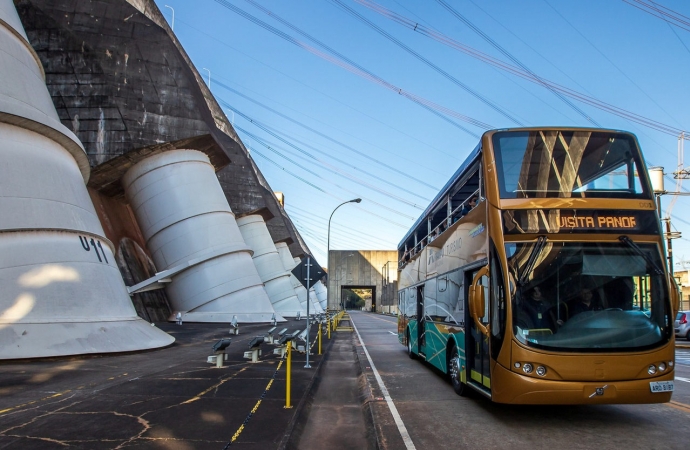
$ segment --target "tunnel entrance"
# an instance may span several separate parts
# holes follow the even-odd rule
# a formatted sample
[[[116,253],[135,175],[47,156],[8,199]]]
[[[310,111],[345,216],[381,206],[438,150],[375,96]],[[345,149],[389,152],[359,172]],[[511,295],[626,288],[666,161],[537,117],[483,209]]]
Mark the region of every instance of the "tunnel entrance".
[[[363,309],[367,311],[376,311],[376,286],[372,285],[342,285],[340,294],[341,308],[346,309],[355,309],[359,310]]]

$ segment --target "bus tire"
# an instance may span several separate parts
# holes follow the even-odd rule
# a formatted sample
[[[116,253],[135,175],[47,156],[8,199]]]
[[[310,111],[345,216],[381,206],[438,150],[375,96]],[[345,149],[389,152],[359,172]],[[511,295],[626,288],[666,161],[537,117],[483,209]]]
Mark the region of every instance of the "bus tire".
[[[453,346],[450,353],[450,357],[448,361],[448,372],[451,384],[455,393],[461,396],[466,396],[468,388],[461,380],[459,362],[459,354],[456,346]]]
[[[412,347],[409,330],[406,332],[407,346],[407,353],[409,358],[412,359],[417,359],[417,355],[413,352]]]

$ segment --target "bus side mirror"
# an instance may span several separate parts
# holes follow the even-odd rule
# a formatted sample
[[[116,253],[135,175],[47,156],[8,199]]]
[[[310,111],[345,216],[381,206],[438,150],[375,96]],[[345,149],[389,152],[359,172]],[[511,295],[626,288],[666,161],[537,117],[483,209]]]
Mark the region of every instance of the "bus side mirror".
[[[670,297],[673,314],[672,317],[674,320],[680,308],[680,300],[679,289],[676,280],[671,276],[669,276],[670,284]]]
[[[470,314],[478,330],[483,334],[487,336],[489,335],[489,327],[481,322],[481,317],[483,317],[486,305],[484,286],[480,285],[479,282],[483,276],[487,276],[489,273],[488,267],[486,265],[475,274],[472,284],[469,288],[469,302]]]

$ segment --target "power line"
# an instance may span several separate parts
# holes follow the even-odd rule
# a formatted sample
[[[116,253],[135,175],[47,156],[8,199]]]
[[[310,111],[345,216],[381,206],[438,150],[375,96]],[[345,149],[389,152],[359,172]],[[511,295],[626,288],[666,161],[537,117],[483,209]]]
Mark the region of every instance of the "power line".
[[[500,107],[484,96],[456,78],[399,40],[391,35],[339,0],[329,0],[333,3],[383,36],[443,76],[454,84],[467,92],[492,109],[513,122],[524,127],[524,123],[510,114],[504,109]],[[253,4],[253,0],[245,0]]]
[[[247,120],[251,123],[285,144],[314,161],[316,161],[323,165],[326,169],[339,175],[361,184],[369,188],[407,205],[420,210],[424,209],[422,206],[377,187],[347,172],[342,170],[337,167],[318,158],[314,155],[299,147],[272,131],[266,126],[260,122],[253,119],[231,106],[226,102],[219,99],[221,104]],[[246,130],[245,133],[250,134]],[[344,162],[339,160],[340,163]]]
[[[316,216],[314,213],[295,206],[290,203],[286,208],[290,210],[290,214],[300,218],[304,221],[305,219],[314,226],[323,227],[327,222],[327,217]],[[381,239],[363,232],[357,231],[356,237],[365,237],[367,241],[374,245],[378,245]],[[354,234],[344,230],[351,230],[351,228],[346,228],[341,230],[337,224],[333,224],[331,228],[332,229],[332,233],[351,236]],[[320,221],[316,219],[322,219]]]
[[[481,61],[529,81],[540,85],[547,84],[553,89],[567,96],[583,103],[633,122],[672,136],[678,137],[684,130],[663,123],[626,110],[542,78],[537,79],[520,68],[509,64],[456,41],[432,29],[427,28],[390,10],[370,2],[364,3],[360,0],[356,0],[364,5],[384,16],[416,32],[457,50]],[[690,141],[690,134],[685,132],[685,139]]]
[[[690,31],[690,18],[679,13],[656,2],[649,0],[622,0],[626,3],[644,12],[660,19],[671,25],[673,25],[686,31]]]
[[[452,111],[454,117],[488,131],[494,127],[478,120],[464,115],[444,107],[424,98],[408,92],[377,76],[363,68],[358,68],[354,63],[352,64],[341,58],[330,56],[302,42],[271,26],[248,13],[233,5],[224,0],[215,0],[216,2],[256,24],[279,37],[323,59],[348,71],[394,92],[418,104],[423,104],[438,111],[446,110],[447,113]],[[468,130],[455,122],[450,122],[455,126],[463,131],[468,132]]]
[[[529,74],[540,84],[551,92],[562,101],[588,121],[601,128],[601,125],[587,114],[567,99],[560,93],[553,89],[547,84],[524,64],[479,28],[475,26],[472,22],[443,0],[437,0],[437,2],[487,42]]]
[[[273,164],[290,175],[302,181],[311,187],[323,193],[340,201],[344,201],[345,199],[337,196],[326,191],[317,186],[312,183],[307,181],[276,163],[276,162],[254,149],[250,149],[250,150]],[[371,215],[382,219],[388,223],[398,226],[404,229],[408,229],[408,226],[392,221],[389,217],[384,217],[358,205],[353,206]],[[382,205],[367,198],[367,201],[380,206]],[[410,217],[398,212],[399,211],[391,210],[405,217]],[[409,219],[414,221],[414,218]]]
[[[215,85],[219,85],[225,89],[236,94],[272,112],[280,117],[293,123],[325,139],[351,151],[396,173],[430,188],[438,191],[438,188],[415,177],[410,174],[399,170],[371,156],[348,145],[336,140],[325,134],[315,129],[293,119],[239,92],[220,82],[216,81]],[[419,197],[424,200],[429,201],[429,199],[422,197],[418,194],[384,180],[381,180],[411,194]],[[345,164],[348,164],[337,158],[333,157],[332,158]]]
[[[555,13],[577,33],[608,62],[624,77],[631,83],[662,111],[677,124],[680,125],[678,121],[667,111],[651,96],[621,69],[597,47],[593,42],[588,39],[586,35],[582,33],[564,16],[547,0],[543,0]]]
[[[357,166],[349,165],[355,170],[371,177],[378,181],[386,184],[408,194],[416,197],[428,203],[431,200],[417,193],[390,181],[384,179],[377,175]],[[295,143],[319,153],[319,154],[323,154],[343,164],[348,164],[345,162],[324,152],[322,148],[318,148],[275,128],[268,125],[264,124],[266,128],[280,135],[294,143]]]

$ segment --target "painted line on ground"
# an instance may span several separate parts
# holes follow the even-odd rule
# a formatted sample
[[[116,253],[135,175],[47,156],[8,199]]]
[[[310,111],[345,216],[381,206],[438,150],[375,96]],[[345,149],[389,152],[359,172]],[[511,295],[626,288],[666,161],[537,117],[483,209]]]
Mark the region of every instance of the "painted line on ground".
[[[666,405],[675,409],[677,409],[687,413],[690,413],[690,405],[675,401],[671,401],[668,403],[666,403]]]
[[[676,375],[675,380],[676,380],[685,382],[690,383],[690,379],[682,377],[677,377]]]
[[[387,332],[395,336],[398,336],[398,333],[391,331],[389,331]]]
[[[370,365],[370,367],[375,377],[391,413],[405,445],[406,449],[411,450],[417,450],[399,414],[379,373],[376,368],[372,359],[362,339],[354,322],[351,316],[351,322]]]
[[[367,316],[378,320],[383,321],[390,324],[397,324],[397,317],[385,316],[381,316],[384,317],[392,317],[390,318],[394,320],[389,320],[378,317],[376,317],[380,315],[372,313],[371,313],[367,313],[370,314]]]

